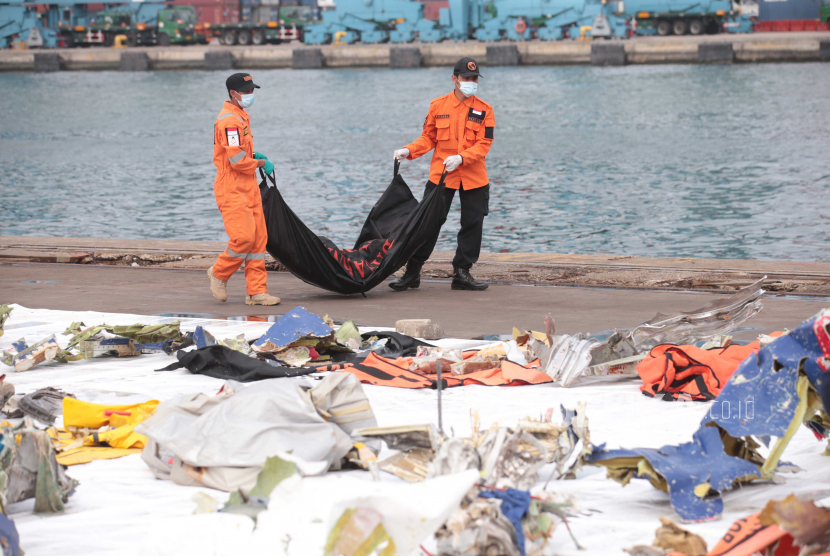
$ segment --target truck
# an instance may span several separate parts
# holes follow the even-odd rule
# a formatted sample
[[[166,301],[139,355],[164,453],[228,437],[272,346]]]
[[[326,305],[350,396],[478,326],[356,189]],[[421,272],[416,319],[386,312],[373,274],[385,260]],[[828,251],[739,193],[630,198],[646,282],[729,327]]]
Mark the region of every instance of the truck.
[[[60,33],[66,47],[98,45],[113,46],[116,36],[125,35],[128,46],[143,46],[181,44],[208,43],[203,25],[197,23],[196,10],[190,6],[176,6],[159,8],[151,17],[145,18],[138,17],[139,12],[127,10],[99,12],[89,17],[89,25],[60,24]]]
[[[194,7],[182,5],[165,8],[159,11],[155,22],[147,23],[137,23],[127,36],[127,42],[129,46],[147,46],[151,45],[166,46],[173,44],[208,44],[207,30],[205,25],[198,23],[198,17]]]
[[[318,17],[319,9],[312,6],[279,6],[262,6],[250,7],[250,20],[238,23],[209,24],[207,34],[212,37],[217,37],[221,45],[260,45],[268,43],[277,44],[293,40],[303,41],[303,35],[305,26],[316,21]]]
[[[687,35],[716,34],[722,31],[733,32],[750,32],[759,14],[759,6],[755,0],[704,0],[694,5],[678,4],[676,0],[636,0],[636,13],[631,14],[631,27],[637,35]]]

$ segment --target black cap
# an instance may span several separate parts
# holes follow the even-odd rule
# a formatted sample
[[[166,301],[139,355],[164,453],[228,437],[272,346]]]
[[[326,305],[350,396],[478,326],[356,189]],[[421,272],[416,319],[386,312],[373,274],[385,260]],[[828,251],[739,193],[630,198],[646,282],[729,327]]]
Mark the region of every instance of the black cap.
[[[251,91],[256,88],[260,88],[258,85],[254,84],[251,76],[246,73],[235,73],[226,80],[226,86],[228,91],[247,92]]]
[[[478,64],[473,58],[465,57],[457,61],[454,67],[454,75],[466,77],[473,76],[480,76]]]

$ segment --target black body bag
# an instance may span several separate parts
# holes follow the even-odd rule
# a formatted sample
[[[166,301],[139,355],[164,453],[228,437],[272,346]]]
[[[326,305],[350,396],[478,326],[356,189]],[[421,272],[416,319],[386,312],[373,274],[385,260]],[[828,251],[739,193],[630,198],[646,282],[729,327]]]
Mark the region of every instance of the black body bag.
[[[337,293],[346,294],[365,293],[379,284],[403,266],[421,246],[439,232],[446,213],[443,191],[446,171],[437,186],[418,204],[404,179],[398,173],[399,165],[396,161],[392,181],[374,206],[366,220],[360,235],[353,249],[339,249],[332,241],[310,231],[285,202],[275,184],[275,178],[260,171],[262,178],[260,185],[263,209],[268,235],[267,251],[293,274],[309,284]]]

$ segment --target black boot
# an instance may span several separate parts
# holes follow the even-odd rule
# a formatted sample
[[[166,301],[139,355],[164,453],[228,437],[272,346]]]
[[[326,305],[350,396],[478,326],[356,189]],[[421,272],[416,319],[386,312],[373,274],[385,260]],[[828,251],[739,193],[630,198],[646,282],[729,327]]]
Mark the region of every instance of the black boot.
[[[454,268],[454,275],[451,286],[451,290],[467,290],[480,291],[488,289],[489,284],[485,282],[476,280],[470,275],[469,270],[458,268]]]
[[[400,291],[404,291],[408,289],[417,289],[420,285],[420,274],[421,266],[410,263],[407,267],[405,274],[400,279],[390,282],[389,285],[393,290]]]

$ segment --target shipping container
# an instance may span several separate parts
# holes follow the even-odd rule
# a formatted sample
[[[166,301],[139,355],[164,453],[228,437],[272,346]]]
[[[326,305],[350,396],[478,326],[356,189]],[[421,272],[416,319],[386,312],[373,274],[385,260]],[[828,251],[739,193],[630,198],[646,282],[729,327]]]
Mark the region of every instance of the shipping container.
[[[816,20],[820,17],[819,13],[821,0],[759,0],[759,20],[766,21]]]
[[[219,1],[215,0],[172,0],[171,4],[176,5],[189,5],[195,8],[198,18],[198,22],[203,24],[236,23],[240,22],[240,4],[238,0],[223,0]]]
[[[449,0],[423,0],[420,2],[423,6],[425,19],[434,20],[439,20],[439,13],[441,8],[449,8]]]

